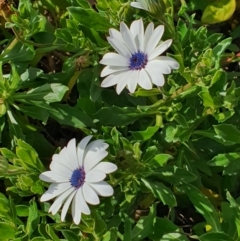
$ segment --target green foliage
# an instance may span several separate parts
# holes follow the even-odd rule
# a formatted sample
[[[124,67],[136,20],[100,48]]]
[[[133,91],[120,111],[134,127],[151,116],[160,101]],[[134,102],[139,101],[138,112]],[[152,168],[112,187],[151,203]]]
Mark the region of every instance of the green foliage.
[[[191,0],[187,1],[153,0],[149,1],[150,7],[148,11],[138,10],[130,6],[128,0],[98,0],[93,6],[90,0],[46,0],[40,1],[20,0],[10,4],[6,3],[0,11],[1,28],[0,85],[0,241],[11,240],[27,240],[36,241],[47,240],[76,241],[80,240],[127,241],[154,240],[152,241],[189,240],[212,241],[240,241],[240,200],[239,196],[240,174],[240,125],[239,98],[240,94],[239,75],[239,28],[234,26],[233,21],[238,10],[235,0],[205,1]],[[40,203],[40,197],[49,185],[39,180],[39,174],[48,169],[53,154],[58,152],[72,138],[82,139],[84,135],[93,135],[95,139],[102,139],[109,144],[107,160],[115,163],[119,170],[110,175],[106,181],[114,187],[114,196],[101,199],[101,204],[91,207],[91,215],[83,215],[80,225],[74,225],[70,213],[67,213],[65,222],[61,222],[59,213],[53,215],[48,213],[51,201]],[[177,60],[181,67],[165,77],[165,85],[147,90],[139,88],[132,95],[126,89],[118,96],[114,88],[102,88],[100,74],[103,67],[99,62],[104,54],[113,51],[107,41],[109,28],[119,29],[121,20],[129,26],[134,19],[143,19],[145,27],[151,21],[155,27],[162,24],[166,27],[162,40],[173,39],[172,44],[167,55]]]

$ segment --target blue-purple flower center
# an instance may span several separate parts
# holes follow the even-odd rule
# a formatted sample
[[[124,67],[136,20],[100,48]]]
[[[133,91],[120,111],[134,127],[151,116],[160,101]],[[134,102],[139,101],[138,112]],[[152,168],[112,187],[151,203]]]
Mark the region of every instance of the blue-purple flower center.
[[[79,168],[75,170],[74,170],[70,179],[71,185],[76,188],[78,188],[82,186],[85,180],[85,172],[83,168]]]
[[[132,54],[132,55],[130,59],[130,63],[129,68],[132,70],[139,70],[145,67],[148,61],[148,59],[147,55],[142,52],[138,51],[137,53]]]

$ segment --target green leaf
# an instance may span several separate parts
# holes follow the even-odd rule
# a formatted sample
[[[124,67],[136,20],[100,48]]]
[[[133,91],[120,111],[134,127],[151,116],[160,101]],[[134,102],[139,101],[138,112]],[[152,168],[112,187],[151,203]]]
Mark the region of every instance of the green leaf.
[[[15,235],[16,231],[14,227],[8,223],[0,222],[0,228],[1,238],[3,239],[8,239],[6,240],[13,239],[15,238]]]
[[[223,175],[237,175],[240,169],[240,153],[227,153],[225,154],[220,154],[216,156],[211,160],[207,163],[211,166],[220,166],[225,167],[223,173]]]
[[[136,92],[135,91],[133,95],[137,97],[138,96],[154,96],[162,94],[159,89],[155,88],[151,89],[152,90],[147,90],[140,88],[138,88]]]
[[[61,230],[62,233],[65,238],[69,241],[79,241],[79,239],[78,235],[74,232],[70,230]]]
[[[34,199],[32,199],[29,204],[30,204],[29,209],[29,214],[26,226],[26,231],[29,236],[32,234],[37,227],[39,223],[40,219],[38,212],[37,204],[36,203]]]
[[[13,46],[13,48],[5,50],[3,54],[0,57],[0,61],[6,62],[11,61],[15,62],[14,63],[18,61],[20,62],[23,61],[27,61],[32,60],[35,54],[34,48],[33,46],[22,44],[19,40],[18,43]]]
[[[36,107],[37,106],[20,106],[22,107],[18,106],[19,110],[28,116],[34,119],[40,120],[41,121],[45,124],[46,124],[48,119],[49,115],[47,111]]]
[[[180,186],[178,186],[179,190],[183,191],[188,197],[193,204],[197,211],[204,217],[207,222],[207,224],[211,225],[213,231],[221,231],[221,227],[218,214],[216,210],[214,208],[212,204],[207,198],[207,197],[202,194],[199,189],[198,189],[192,185],[188,184],[184,184]]]
[[[227,38],[223,40],[217,44],[218,45],[214,47],[213,50],[213,55],[217,57],[221,57],[221,56],[227,48],[231,43],[232,42],[232,38]]]
[[[168,162],[166,161],[173,159],[173,157],[171,155],[167,154],[159,154],[154,157],[154,161],[155,161],[162,167]]]
[[[33,237],[35,238],[31,239],[31,241],[46,241],[48,240],[43,237]]]
[[[16,210],[17,216],[22,217],[27,217],[29,214],[29,206],[20,204],[21,205],[17,205],[16,208]]]
[[[174,184],[178,184],[181,182],[192,182],[196,180],[198,178],[194,174],[184,169],[180,168],[179,168],[176,166],[167,166],[162,168],[161,168],[159,172],[154,172],[152,175],[156,176],[161,179],[167,182]]]
[[[16,136],[16,137],[24,140],[25,139],[25,135],[23,134],[22,129],[19,124],[17,120],[16,115],[10,110],[7,111],[9,123],[10,135],[12,136]]]
[[[58,104],[53,104],[50,106],[54,107],[54,110],[49,111],[49,113],[50,117],[58,121],[60,124],[70,126],[77,128],[92,127],[94,127],[94,124],[91,118],[86,114],[76,107],[72,107],[68,105]]]
[[[132,240],[132,236],[131,231],[132,227],[131,220],[128,218],[125,219],[124,228],[125,226],[124,230],[124,234],[123,241],[127,241]]]
[[[11,97],[15,100],[23,102],[34,101],[46,101],[47,103],[51,103],[61,101],[65,93],[68,89],[69,88],[61,84],[55,83],[51,84],[45,84],[42,86],[30,90],[26,93],[16,93]]]
[[[143,217],[139,220],[134,228],[133,227],[132,233],[132,237],[131,241],[138,241],[143,240],[151,234],[152,234],[154,227],[154,221],[156,214],[156,205],[152,205],[150,208],[150,211],[148,216],[147,217]]]
[[[166,218],[162,218],[156,217],[156,220],[154,226],[154,233],[149,236],[150,240],[158,241],[161,240],[161,241],[165,240],[165,241],[169,240],[188,241],[188,239],[182,234],[181,229]],[[176,240],[174,237],[174,233],[179,235]],[[166,238],[168,237],[169,239]]]
[[[207,233],[203,235],[198,239],[201,241],[234,241],[231,237],[230,238],[227,234],[218,232],[210,232],[212,233]]]
[[[38,77],[43,73],[43,70],[36,68],[29,67],[31,68],[27,69],[23,74],[21,74],[20,78],[21,76],[22,81],[32,81],[36,79]]]
[[[3,156],[8,159],[11,160],[17,157],[18,156],[14,155],[16,154],[6,148],[1,148],[0,150]]]
[[[88,28],[92,28],[98,31],[108,31],[110,27],[111,28],[113,27],[109,22],[108,20],[104,18],[98,13],[95,10],[91,9],[84,9],[80,7],[69,7],[67,8],[70,14],[70,16],[80,24]]]
[[[231,124],[218,124],[220,125],[215,125],[213,126],[216,133],[224,142],[232,142],[232,144],[240,143],[240,132],[236,127]]]
[[[145,141],[149,139],[158,131],[159,127],[157,126],[152,126],[148,127],[145,131],[139,131],[131,132],[135,140]]]
[[[94,211],[91,212],[92,217],[93,216],[95,223],[94,225],[95,227],[94,231],[96,236],[99,237],[101,237],[107,230],[107,226],[105,222],[101,216],[98,212],[94,210]]]
[[[240,160],[240,153],[227,153],[225,154],[219,154],[212,159],[208,162],[208,165],[213,166],[221,166],[225,167],[229,165],[232,162],[238,160]]]
[[[235,10],[236,6],[236,0],[217,0],[219,1],[214,1],[207,6],[203,13],[201,21],[206,24],[213,24],[222,22],[228,20],[233,14]]]
[[[120,126],[118,125],[122,126],[127,125],[134,122],[140,118],[149,115],[148,113],[143,113],[139,111],[135,108],[128,107],[124,108],[120,108],[115,106],[111,107],[104,107],[97,112],[94,116],[101,121],[102,125]]]
[[[5,221],[9,223],[13,223],[13,218],[9,203],[8,199],[3,195],[5,194],[0,193],[0,219]]]
[[[35,169],[36,169],[40,172],[45,170],[45,168],[42,163],[39,159],[38,155],[34,149],[27,143],[19,139],[17,141],[17,145],[18,145],[16,149],[16,153],[17,155],[22,161],[24,163]]]
[[[164,205],[168,205],[170,207],[178,206],[174,195],[170,189],[163,184],[159,182],[152,182],[145,179],[142,179],[142,181],[144,184],[151,192],[154,196],[156,198],[162,201]]]
[[[45,228],[48,235],[50,236],[52,240],[56,241],[60,241],[60,240],[57,235],[56,235],[54,231],[48,223]]]
[[[106,232],[104,236],[102,237],[102,241],[117,241],[118,239],[118,232],[116,228],[112,228],[112,229],[109,230],[111,231]]]
[[[226,195],[227,197],[228,202],[229,200],[230,206],[234,212],[234,220],[236,225],[238,236],[239,238],[240,236],[240,208],[239,204],[235,201],[229,192],[228,191]]]
[[[5,158],[6,157],[0,156],[0,176],[5,176],[7,172],[9,167],[8,162]]]

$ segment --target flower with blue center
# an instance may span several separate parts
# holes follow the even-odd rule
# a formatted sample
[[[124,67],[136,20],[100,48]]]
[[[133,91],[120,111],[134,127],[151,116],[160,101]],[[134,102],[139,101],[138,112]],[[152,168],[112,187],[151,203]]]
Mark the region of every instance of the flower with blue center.
[[[50,166],[50,170],[42,173],[39,178],[43,181],[52,183],[47,190],[41,197],[40,201],[44,202],[54,198],[56,198],[49,210],[53,215],[57,213],[62,206],[61,216],[61,220],[64,221],[66,215],[71,203],[71,211],[74,223],[79,224],[81,220],[81,214],[90,215],[90,210],[88,204],[96,205],[100,203],[99,196],[107,197],[113,195],[113,189],[107,182],[103,181],[107,174],[114,172],[117,168],[115,164],[107,162],[100,162],[109,154],[106,150],[109,146],[102,140],[96,140],[90,143],[89,142],[92,136],[86,136],[76,147],[76,140],[74,139],[70,140],[67,146],[62,149],[59,154],[54,154]]]
[[[164,26],[158,26],[155,30],[153,23],[149,24],[144,33],[144,28],[142,19],[133,22],[129,29],[125,23],[121,22],[120,27],[120,32],[114,29],[109,29],[109,34],[108,41],[118,53],[108,53],[104,55],[100,63],[107,66],[101,71],[101,77],[106,77],[101,84],[102,87],[108,87],[116,85],[116,91],[119,95],[126,86],[131,93],[134,93],[138,85],[139,86],[144,89],[148,90],[152,89],[152,84],[159,86],[163,86],[165,82],[163,74],[170,74],[172,69],[179,69],[179,63],[173,58],[166,56],[158,56],[167,50],[173,41],[170,39],[163,42],[159,43],[164,32]]]

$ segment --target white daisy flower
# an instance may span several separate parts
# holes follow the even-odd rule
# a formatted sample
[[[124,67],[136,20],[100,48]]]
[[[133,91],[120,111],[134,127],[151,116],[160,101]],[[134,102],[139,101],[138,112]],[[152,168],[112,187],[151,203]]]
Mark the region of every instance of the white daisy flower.
[[[147,0],[137,0],[137,2],[132,2],[131,1],[130,6],[141,9],[148,11],[149,11],[149,6],[150,8],[149,4],[149,0],[145,1]]]
[[[54,154],[50,166],[51,171],[47,171],[41,174],[39,178],[44,181],[52,183],[47,191],[41,197],[40,201],[44,202],[57,197],[49,210],[54,216],[62,206],[61,220],[64,220],[68,209],[72,201],[71,209],[73,220],[76,225],[80,223],[82,213],[88,215],[91,213],[87,203],[95,205],[100,203],[98,195],[106,197],[113,195],[113,189],[109,184],[104,181],[106,174],[113,172],[117,169],[117,165],[107,162],[99,162],[108,155],[107,149],[108,145],[102,140],[96,140],[88,144],[88,143],[92,136],[86,136],[76,147],[76,140],[74,139],[70,140],[67,146],[62,149],[59,154]]]
[[[129,29],[125,23],[121,22],[120,27],[120,32],[114,29],[109,30],[110,37],[107,38],[109,42],[118,53],[108,53],[104,55],[100,63],[107,66],[101,71],[101,77],[109,76],[105,78],[101,84],[102,87],[109,87],[117,84],[116,91],[119,95],[126,86],[131,93],[133,93],[138,85],[144,89],[148,90],[152,89],[152,84],[159,86],[163,86],[165,81],[163,74],[170,74],[172,69],[178,69],[179,65],[177,61],[171,57],[163,56],[157,57],[161,54],[171,45],[172,41],[171,39],[165,41],[158,45],[159,42],[164,32],[164,26],[158,26],[155,30],[152,22],[147,27],[145,33],[142,19],[133,22]]]

